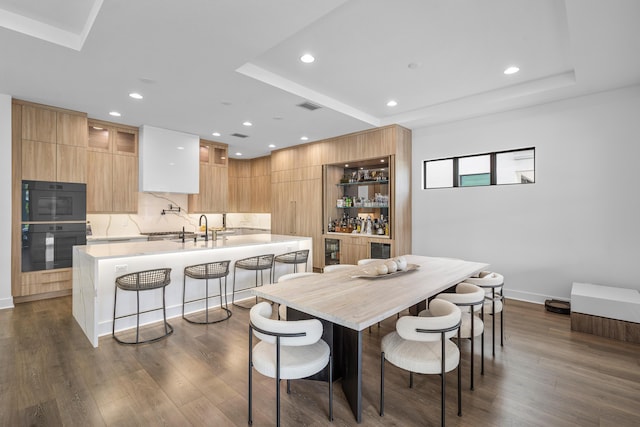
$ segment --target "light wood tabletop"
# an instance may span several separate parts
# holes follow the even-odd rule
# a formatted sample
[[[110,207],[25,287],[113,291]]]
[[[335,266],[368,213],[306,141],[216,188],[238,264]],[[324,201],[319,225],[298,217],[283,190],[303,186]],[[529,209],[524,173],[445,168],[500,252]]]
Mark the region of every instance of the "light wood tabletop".
[[[375,263],[338,271],[299,278],[280,283],[261,286],[252,290],[255,295],[311,315],[357,331],[361,331],[446,289],[483,270],[488,269],[489,264],[446,258],[429,257],[414,255],[405,255],[406,263],[416,265],[415,270],[373,278],[357,277],[369,273],[375,267]]]

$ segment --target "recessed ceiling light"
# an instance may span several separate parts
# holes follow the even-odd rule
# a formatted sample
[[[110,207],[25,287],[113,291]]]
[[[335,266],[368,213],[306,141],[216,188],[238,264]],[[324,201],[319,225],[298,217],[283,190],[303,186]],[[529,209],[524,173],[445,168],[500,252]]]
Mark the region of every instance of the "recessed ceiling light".
[[[344,167],[349,167],[349,164],[345,164]]]
[[[380,162],[383,163],[385,162],[385,159],[381,159]]]
[[[175,163],[174,162],[170,162],[169,165],[171,166],[175,166]]]
[[[134,92],[133,93],[129,93],[129,96],[134,99],[141,100],[139,99],[143,99],[143,96],[141,94]]]
[[[270,148],[274,148],[277,146],[274,144],[269,144],[268,147]]]
[[[242,156],[242,153],[238,152],[236,152],[235,155],[238,156]]]
[[[305,141],[307,141],[309,138],[306,136],[302,136],[300,139],[300,140]]]
[[[227,158],[225,156],[221,156],[220,158],[221,160],[225,160]]]
[[[514,66],[510,66],[504,70],[504,74],[507,75],[515,74],[516,73],[520,70],[518,67]]]
[[[103,128],[101,127],[92,126],[93,129],[96,130],[103,130]]]
[[[390,107],[394,107],[398,105],[397,101],[393,100],[389,100],[391,101],[388,101],[386,105]]]
[[[250,121],[246,121],[242,123],[244,124],[243,125],[248,127],[253,125],[252,124]]]
[[[217,137],[222,135],[218,132],[213,132],[212,135]]]
[[[116,111],[112,111],[108,113],[110,114],[109,115],[116,117],[120,117],[121,115],[122,114]]]
[[[184,147],[183,146],[179,146],[175,148],[177,148],[177,150],[184,150]]]
[[[315,59],[313,56],[313,55],[307,53],[301,56],[300,59],[303,63],[311,63],[315,61]]]

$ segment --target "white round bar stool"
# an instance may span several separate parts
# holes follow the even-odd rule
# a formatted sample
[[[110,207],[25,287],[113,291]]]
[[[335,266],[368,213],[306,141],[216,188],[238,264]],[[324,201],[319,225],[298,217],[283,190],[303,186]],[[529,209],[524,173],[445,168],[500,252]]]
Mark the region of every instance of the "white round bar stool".
[[[500,313],[500,346],[504,347],[504,296],[503,291],[504,283],[504,279],[503,275],[494,272],[486,271],[481,271],[477,276],[471,277],[465,280],[465,282],[474,284],[484,289],[486,294],[486,299],[484,311],[492,316],[492,356],[495,356],[495,338],[496,324],[495,320],[496,314]]]

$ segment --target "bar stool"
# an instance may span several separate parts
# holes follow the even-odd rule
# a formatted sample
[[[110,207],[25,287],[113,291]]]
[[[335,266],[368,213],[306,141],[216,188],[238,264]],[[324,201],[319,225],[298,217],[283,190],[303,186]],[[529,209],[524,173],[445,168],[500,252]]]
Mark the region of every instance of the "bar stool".
[[[246,258],[238,260],[234,263],[234,272],[232,300],[232,304],[240,308],[248,309],[249,308],[235,303],[235,295],[236,283],[237,269],[251,270],[255,272],[255,282],[254,287],[258,287],[258,272],[260,272],[260,286],[264,285],[263,270],[269,270],[269,279],[271,284],[271,279],[274,260],[274,254],[266,254]],[[259,301],[256,295],[256,303]]]
[[[114,295],[114,312],[112,328],[112,336],[118,343],[125,344],[140,344],[154,342],[164,338],[173,333],[173,327],[167,322],[166,313],[165,288],[171,283],[170,274],[171,268],[156,269],[136,272],[117,277],[115,281],[116,285]],[[163,310],[164,328],[164,334],[144,340],[140,340],[140,314],[156,311]],[[125,291],[135,291],[137,306],[136,313],[116,316],[117,300],[118,289]],[[132,316],[136,316],[136,337],[135,341],[127,341],[119,339],[115,333],[115,328],[116,320]],[[157,289],[162,288],[162,307],[140,311],[140,292]]]
[[[229,319],[233,313],[228,308],[226,293],[227,291],[227,277],[229,273],[229,268],[230,260],[193,265],[184,268],[183,291],[183,295],[182,318],[191,323],[198,324],[211,324],[220,322]],[[217,296],[215,295],[209,295],[209,279],[217,279],[219,280],[219,287],[220,307],[225,313],[223,318],[219,318],[214,320],[209,321],[209,298]],[[202,298],[198,298],[190,300],[186,300],[186,281],[187,277],[200,280],[205,279],[205,296]],[[185,305],[204,300],[205,302],[205,321],[197,321],[192,318],[185,317]],[[224,291],[225,303],[223,307],[222,299],[222,279],[224,277]]]
[[[504,347],[504,296],[503,292],[504,282],[504,278],[501,274],[489,271],[481,271],[475,276],[465,279],[465,282],[474,284],[484,289],[486,296],[486,300],[484,308],[484,313],[489,313],[492,317],[492,354],[495,358],[495,332],[496,328],[495,319],[495,314],[500,313],[500,345]]]
[[[294,268],[292,273],[297,273],[297,264],[304,264],[306,273],[307,269],[307,265],[309,250],[305,249],[286,253],[279,255],[274,258],[274,262],[278,262],[284,264],[293,264]],[[274,267],[272,282],[275,282],[275,269]]]

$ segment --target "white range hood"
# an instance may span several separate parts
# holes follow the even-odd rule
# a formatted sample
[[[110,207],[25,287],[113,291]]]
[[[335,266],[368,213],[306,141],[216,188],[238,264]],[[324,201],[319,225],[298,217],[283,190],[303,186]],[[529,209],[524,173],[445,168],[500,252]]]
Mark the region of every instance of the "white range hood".
[[[199,190],[199,136],[150,126],[144,125],[139,128],[139,188],[141,192],[163,192],[197,194]]]

